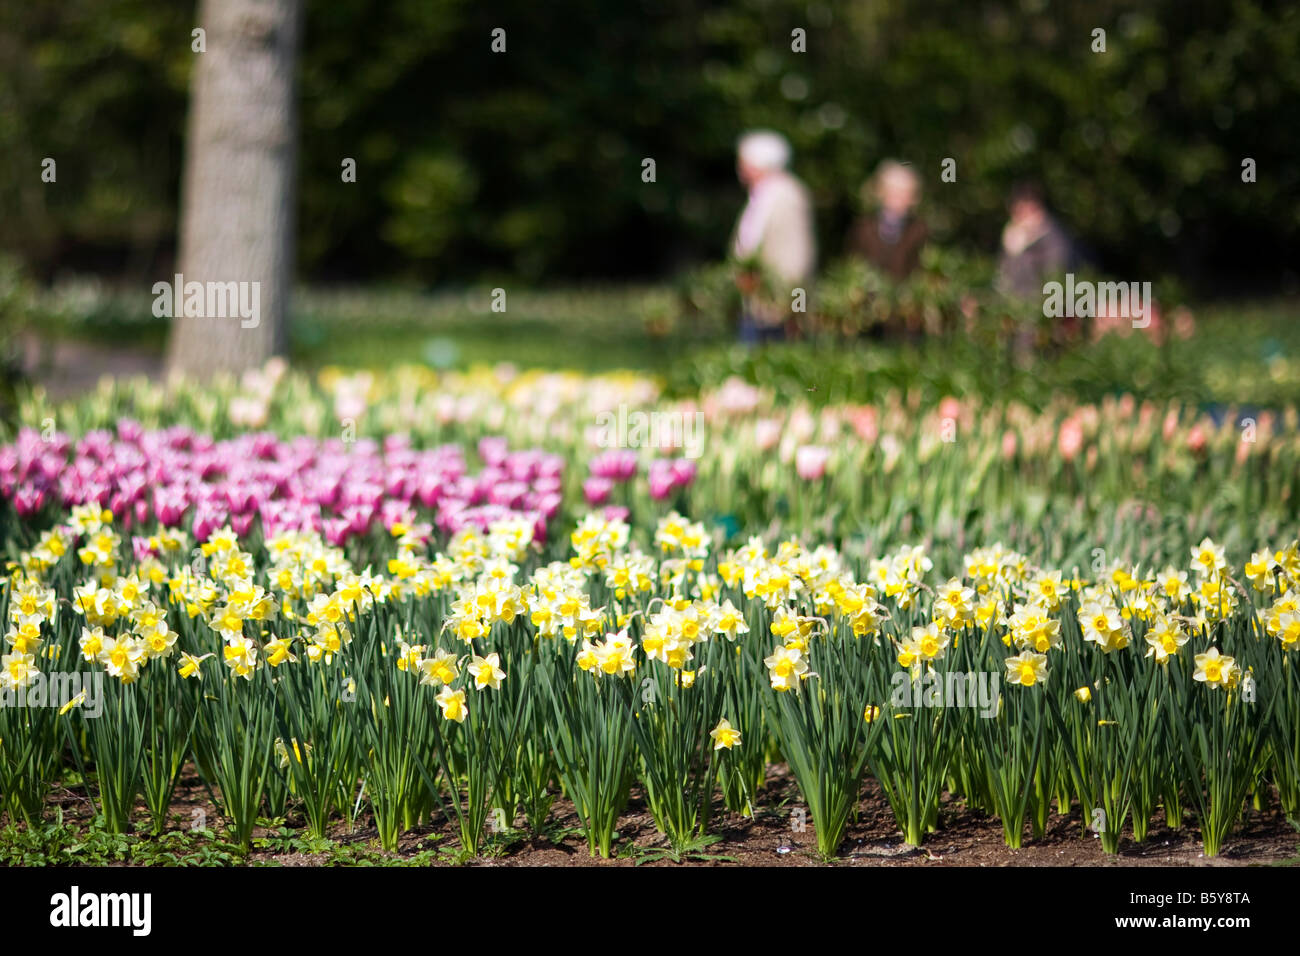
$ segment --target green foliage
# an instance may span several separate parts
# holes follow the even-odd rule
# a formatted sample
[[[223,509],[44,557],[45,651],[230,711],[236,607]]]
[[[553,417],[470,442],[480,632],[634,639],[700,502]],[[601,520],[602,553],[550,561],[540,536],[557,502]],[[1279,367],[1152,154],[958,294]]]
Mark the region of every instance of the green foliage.
[[[756,350],[732,344],[697,349],[671,367],[667,380],[669,393],[689,396],[735,375],[791,398],[818,404],[879,401],[890,392],[909,391],[928,404],[949,396],[1015,400],[1040,408],[1064,393],[1087,403],[1126,393],[1141,399],[1184,402],[1193,407],[1220,404],[1279,407],[1292,403],[1300,382],[1300,340],[1296,336],[1295,306],[1287,301],[1270,306],[1245,304],[1213,307],[1196,315],[1196,334],[1185,340],[1172,335],[1157,344],[1137,331],[1054,346],[1049,328],[1039,326],[1044,343],[1031,355],[1018,350],[999,320],[1010,313],[982,313],[968,332],[945,337],[927,337],[913,343],[816,339]],[[848,284],[839,284],[825,299],[867,325],[871,322],[870,299],[848,301]]]
[[[171,831],[149,838],[104,830],[98,823],[83,827],[64,822],[61,811],[54,820],[25,827],[7,826],[0,830],[0,866],[103,866],[123,863],[135,865],[159,865],[228,866],[246,863],[244,856],[237,846],[218,840],[209,830]]]
[[[0,866],[105,866],[119,864],[143,866],[201,866],[280,865],[275,856],[252,859],[236,844],[223,841],[209,829],[172,830],[149,837],[109,832],[96,823],[85,827],[63,821],[61,812],[54,820],[23,827],[10,825],[0,829]],[[424,847],[424,842],[436,842],[437,837],[426,837],[411,853],[399,856],[360,842],[339,842],[306,836],[282,825],[251,841],[251,851],[278,855],[305,854],[321,866],[425,866],[435,863],[464,863],[451,848]]]

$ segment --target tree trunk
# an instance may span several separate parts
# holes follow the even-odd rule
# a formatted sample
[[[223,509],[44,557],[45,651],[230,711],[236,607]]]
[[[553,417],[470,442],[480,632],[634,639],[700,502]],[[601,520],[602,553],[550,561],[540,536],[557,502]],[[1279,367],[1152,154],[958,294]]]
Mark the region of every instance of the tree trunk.
[[[168,352],[168,373],[205,380],[218,372],[239,373],[285,351],[288,343],[288,300],[295,269],[297,109],[295,99],[295,75],[301,23],[301,0],[200,0],[198,26],[205,30],[206,52],[196,53],[183,183],[178,267],[183,283],[249,283],[240,288],[247,302],[259,305],[255,317],[216,314],[222,309],[186,310],[184,297],[172,302],[173,320]]]

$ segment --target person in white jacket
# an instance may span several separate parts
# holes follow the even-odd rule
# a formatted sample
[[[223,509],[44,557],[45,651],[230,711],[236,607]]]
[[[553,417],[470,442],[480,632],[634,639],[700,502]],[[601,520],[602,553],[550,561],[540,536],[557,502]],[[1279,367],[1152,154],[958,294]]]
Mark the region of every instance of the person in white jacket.
[[[739,140],[737,174],[748,190],[748,200],[732,237],[731,252],[741,266],[736,280],[743,297],[740,331],[742,341],[754,343],[784,338],[797,288],[806,291],[814,271],[816,254],[811,197],[805,185],[787,170],[791,155],[790,143],[778,133],[763,130],[747,133]]]

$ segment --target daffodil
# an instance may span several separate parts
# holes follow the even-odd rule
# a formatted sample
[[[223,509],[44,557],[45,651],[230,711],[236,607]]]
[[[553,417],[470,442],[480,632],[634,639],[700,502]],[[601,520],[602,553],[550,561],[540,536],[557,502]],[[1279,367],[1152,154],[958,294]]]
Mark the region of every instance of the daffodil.
[[[38,673],[35,663],[35,657],[31,654],[14,652],[0,657],[0,688],[10,690],[24,687],[32,681]]]
[[[1245,576],[1256,590],[1265,593],[1271,592],[1275,585],[1274,571],[1278,568],[1278,562],[1272,553],[1266,549],[1254,553],[1244,568]]]
[[[466,701],[466,696],[464,690],[454,690],[449,687],[444,686],[435,699],[445,719],[460,723],[464,721],[468,715]]]
[[[1226,561],[1223,547],[1214,543],[1210,538],[1206,536],[1201,543],[1191,549],[1192,567],[1206,577],[1217,577],[1226,567]]]
[[[119,678],[124,684],[133,682],[138,676],[140,666],[147,654],[143,642],[131,637],[104,638],[98,659],[105,667],[110,676]]]
[[[102,627],[97,626],[92,629],[83,627],[79,643],[83,659],[88,662],[96,661],[100,656],[106,636]]]
[[[1189,636],[1176,621],[1165,615],[1159,615],[1152,624],[1145,637],[1148,648],[1145,656],[1154,657],[1157,662],[1163,664],[1172,656],[1176,655],[1181,647],[1188,641]]]
[[[499,655],[494,652],[484,657],[474,656],[466,669],[474,679],[474,686],[480,691],[487,689],[500,689],[502,681],[506,675],[500,667]]]
[[[399,641],[396,667],[401,671],[414,670],[418,669],[423,654],[426,649],[425,645],[411,645],[403,641]]]
[[[714,750],[727,749],[729,750],[741,743],[741,733],[734,729],[728,719],[724,717],[710,733],[710,737],[714,740]]]
[[[584,639],[581,647],[575,659],[575,663],[582,671],[591,672],[598,664],[600,659],[596,645],[588,640]]]
[[[1016,656],[1010,657],[1005,660],[1006,678],[1009,683],[1022,685],[1027,687],[1046,680],[1048,675],[1046,655],[1027,650]]]
[[[13,647],[14,652],[21,654],[35,653],[43,641],[41,634],[41,625],[44,619],[39,615],[22,615],[17,626],[10,629],[5,635],[5,641]]]
[[[606,635],[606,640],[593,648],[597,659],[594,673],[615,676],[632,673],[636,668],[633,644],[625,632]]]
[[[1117,608],[1110,602],[1093,601],[1086,603],[1080,608],[1078,618],[1086,641],[1096,643],[1103,652],[1108,653],[1127,647],[1129,636],[1127,625]]]
[[[1033,580],[1031,587],[1034,599],[1049,611],[1054,612],[1059,611],[1062,593],[1065,589],[1060,571],[1046,571],[1041,573]]]
[[[798,688],[799,682],[808,672],[809,666],[799,649],[783,646],[777,648],[764,662],[769,672],[771,688],[783,692]]]
[[[296,662],[297,658],[291,653],[291,640],[286,638],[276,638],[267,642],[264,649],[266,662],[273,668],[287,662]]]
[[[974,620],[974,611],[975,591],[957,579],[953,579],[938,588],[934,602],[934,617],[946,629],[958,629]]]
[[[258,647],[250,638],[240,636],[232,640],[227,641],[223,649],[223,658],[227,666],[238,676],[251,680],[253,672],[256,666],[258,654]]]
[[[1205,683],[1208,687],[1231,686],[1237,677],[1237,666],[1234,658],[1222,655],[1216,647],[1211,647],[1208,651],[1194,656],[1196,668],[1193,676],[1195,680]]]
[[[1300,649],[1300,613],[1293,611],[1282,612],[1277,617],[1275,627],[1270,628],[1270,632],[1280,641],[1284,650],[1289,651]]]
[[[181,663],[178,669],[178,673],[183,680],[193,677],[202,681],[203,675],[200,665],[202,661],[214,656],[210,653],[200,656],[196,656],[186,652],[181,653]]]
[[[1016,605],[1014,610],[1008,621],[1008,626],[1011,638],[1021,650],[1032,650],[1040,654],[1060,645],[1062,640],[1059,621],[1050,617],[1046,607],[1035,602],[1024,605]]]
[[[922,656],[919,641],[912,640],[901,643],[896,660],[901,668],[908,669],[918,667]]]
[[[911,644],[916,648],[920,661],[931,662],[943,658],[949,646],[951,638],[939,621],[934,621],[922,627],[913,627]]]
[[[447,650],[438,650],[433,657],[421,659],[417,665],[421,673],[420,684],[428,686],[449,685],[459,674],[456,655]]]

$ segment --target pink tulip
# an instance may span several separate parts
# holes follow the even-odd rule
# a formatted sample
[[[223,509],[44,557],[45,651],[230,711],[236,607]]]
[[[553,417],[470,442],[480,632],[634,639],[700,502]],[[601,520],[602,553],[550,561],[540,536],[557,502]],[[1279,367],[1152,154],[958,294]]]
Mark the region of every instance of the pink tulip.
[[[1163,424],[1162,433],[1164,441],[1169,442],[1173,437],[1177,429],[1179,417],[1177,410],[1171,408],[1166,414]]]
[[[660,469],[656,469],[651,471],[648,477],[649,493],[653,500],[665,500],[670,496],[675,487],[672,473]]]
[[[500,437],[485,437],[478,442],[478,454],[487,465],[499,465],[504,462],[508,451],[507,439]]]
[[[1084,438],[1082,425],[1077,418],[1071,416],[1062,423],[1058,436],[1058,448],[1061,455],[1066,461],[1072,461],[1078,454],[1082,447]]]
[[[769,451],[779,442],[783,428],[783,424],[780,419],[767,418],[758,420],[755,424],[755,441],[759,451]]]
[[[849,417],[854,430],[863,441],[870,444],[875,442],[878,436],[877,412],[874,406],[867,405],[849,410]]]
[[[686,487],[694,482],[697,472],[695,462],[685,457],[674,461],[671,465],[671,470],[677,487]]]
[[[795,456],[795,470],[800,478],[807,481],[814,481],[822,479],[826,472],[827,466],[832,450],[823,446],[804,445],[797,448]]]

